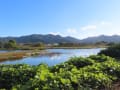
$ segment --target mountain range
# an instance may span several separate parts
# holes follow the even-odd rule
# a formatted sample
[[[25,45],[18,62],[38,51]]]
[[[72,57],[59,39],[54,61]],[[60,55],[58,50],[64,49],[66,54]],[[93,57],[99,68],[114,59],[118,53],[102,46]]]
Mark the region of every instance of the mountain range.
[[[45,35],[39,34],[31,34],[33,35],[29,35],[17,37],[0,37],[0,41],[4,42],[10,40],[16,40],[17,43],[35,43],[42,42],[46,44],[61,43],[94,43],[103,41],[106,42],[111,43],[109,42],[119,43],[120,41],[120,36],[118,35],[114,35],[110,36],[102,35],[93,37],[89,37],[84,39],[80,39],[82,40],[73,37],[67,36],[68,37],[63,37],[59,35],[55,35],[49,34]]]
[[[108,35],[99,35],[101,36],[89,37],[81,40],[82,43],[94,43],[103,41],[105,42],[112,43],[110,42],[116,43],[120,43],[120,36],[118,35],[106,36]]]

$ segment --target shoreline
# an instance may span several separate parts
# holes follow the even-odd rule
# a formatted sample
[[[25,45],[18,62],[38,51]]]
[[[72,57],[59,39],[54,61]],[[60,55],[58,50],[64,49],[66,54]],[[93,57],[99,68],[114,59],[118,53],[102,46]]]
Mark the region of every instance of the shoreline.
[[[26,50],[22,51],[16,52],[13,51],[9,52],[4,52],[0,53],[0,63],[2,61],[11,60],[20,59],[32,56],[41,55],[45,54],[48,52],[45,50],[38,50],[40,51],[36,50],[38,51],[30,50],[24,51]]]
[[[91,49],[102,48],[106,48],[104,47],[98,47],[88,48],[74,47],[54,47],[52,48],[47,48],[43,50],[19,50],[21,51],[17,50],[19,51],[15,50],[10,50],[10,52],[1,52],[0,55],[0,62],[10,60],[15,60],[24,58],[34,56],[46,56],[44,55],[49,56],[56,54],[60,54],[62,53],[52,52],[47,51],[47,49]]]
[[[105,47],[101,46],[99,47],[48,47],[45,49],[88,49],[101,48],[107,48],[109,46],[103,46]]]

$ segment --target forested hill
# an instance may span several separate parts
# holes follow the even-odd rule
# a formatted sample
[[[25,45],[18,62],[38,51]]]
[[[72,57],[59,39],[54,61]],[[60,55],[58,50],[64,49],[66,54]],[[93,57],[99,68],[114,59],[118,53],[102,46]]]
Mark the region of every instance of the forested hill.
[[[1,37],[0,40],[1,41],[16,40],[17,43],[33,43],[42,42],[47,44],[50,43],[48,44],[57,43],[79,43],[80,41],[81,40],[71,37],[67,36],[69,37],[63,37],[59,35],[54,35],[50,34],[46,35],[36,34],[31,34],[33,35],[29,35],[18,37],[3,37],[5,38]]]
[[[101,35],[99,36],[93,37],[89,37],[81,40],[81,42],[86,43],[94,43],[103,41],[105,42],[112,43],[110,42],[116,43],[120,43],[120,36],[118,35],[106,36],[108,35]]]
[[[16,41],[16,42],[21,43],[33,43],[42,42],[47,44],[50,43],[48,44],[57,43],[94,43],[104,41],[104,42],[108,42],[111,43],[109,42],[119,43],[120,41],[120,36],[118,35],[109,36],[103,35],[94,37],[90,37],[80,40],[81,39],[77,39],[73,37],[67,36],[68,37],[63,37],[59,35],[55,35],[49,34],[45,35],[39,34],[31,34],[33,35],[29,35],[18,37],[0,37],[0,41],[17,40]]]

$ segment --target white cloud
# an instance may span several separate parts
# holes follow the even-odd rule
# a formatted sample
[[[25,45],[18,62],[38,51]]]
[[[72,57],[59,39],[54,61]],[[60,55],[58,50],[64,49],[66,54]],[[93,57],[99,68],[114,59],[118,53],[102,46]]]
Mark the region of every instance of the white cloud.
[[[79,27],[75,27],[62,30],[64,31],[56,32],[51,32],[51,34],[57,35],[58,34],[64,36],[70,36],[82,39],[83,38],[89,37],[92,36],[96,36],[104,34],[106,35],[110,35],[119,34],[120,36],[120,28],[119,23],[113,22],[103,21],[99,21],[99,22],[92,24],[90,24],[82,26],[81,27],[80,29],[76,29]]]
[[[72,28],[68,28],[70,29],[67,29],[67,33],[72,34],[76,34],[77,32],[77,30]]]
[[[112,25],[112,23],[111,22],[103,21],[101,22],[100,22],[96,24],[84,26],[80,29],[83,30],[97,30],[99,28],[104,27],[102,26],[107,27]]]
[[[112,25],[112,23],[110,22],[103,21],[99,24],[104,25]]]
[[[50,34],[55,35],[60,35],[62,33],[58,32],[50,32]]]
[[[81,30],[94,30],[98,27],[95,25],[89,25],[82,27]]]

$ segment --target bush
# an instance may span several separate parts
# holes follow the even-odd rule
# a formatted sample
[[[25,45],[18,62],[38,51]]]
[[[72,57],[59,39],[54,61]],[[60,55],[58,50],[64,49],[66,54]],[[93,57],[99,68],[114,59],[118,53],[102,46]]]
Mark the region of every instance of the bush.
[[[68,62],[65,63],[69,63],[68,64],[76,66],[78,68],[80,68],[86,66],[91,65],[95,62],[90,58],[86,58],[80,57],[75,57],[71,58]]]
[[[106,49],[101,51],[99,54],[103,54],[114,58],[120,58],[120,44],[115,44],[117,45],[114,45]]]
[[[29,66],[29,65],[20,64],[18,65],[0,65],[0,88],[2,88],[11,89],[12,87],[13,86],[19,84],[25,84],[25,82],[27,82],[30,78],[34,78],[32,77],[34,76],[36,72],[34,68],[34,67]]]

